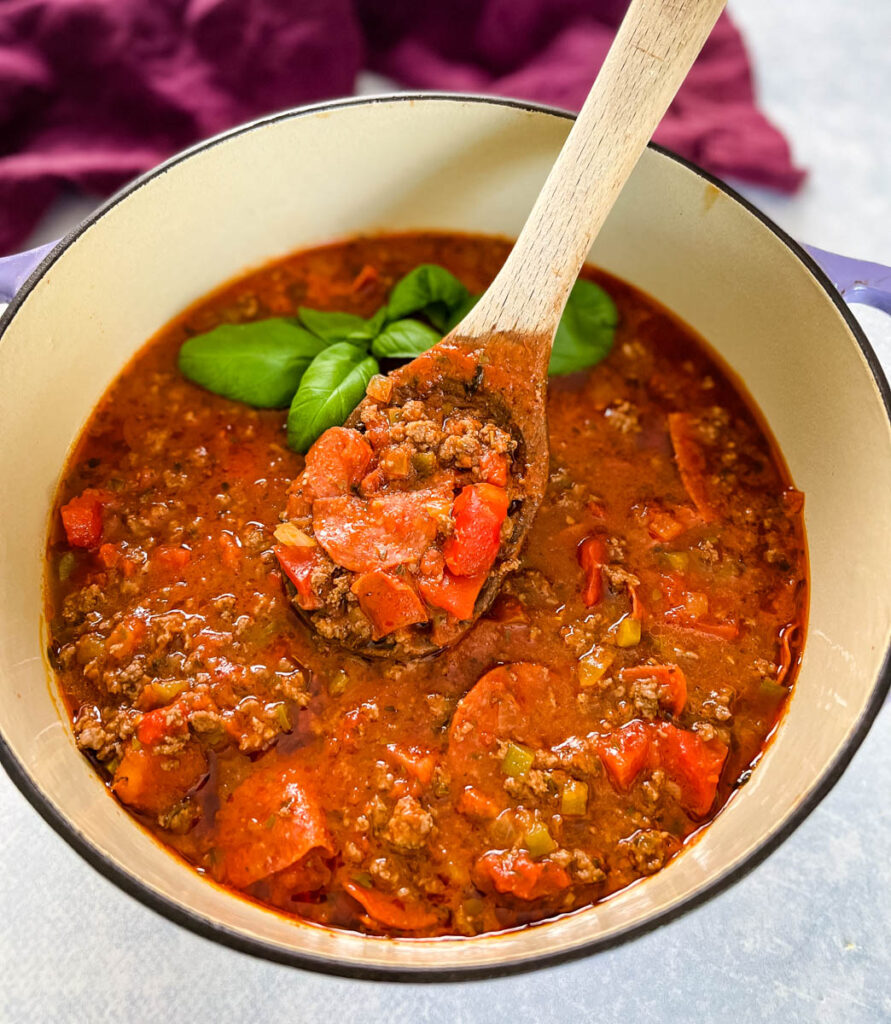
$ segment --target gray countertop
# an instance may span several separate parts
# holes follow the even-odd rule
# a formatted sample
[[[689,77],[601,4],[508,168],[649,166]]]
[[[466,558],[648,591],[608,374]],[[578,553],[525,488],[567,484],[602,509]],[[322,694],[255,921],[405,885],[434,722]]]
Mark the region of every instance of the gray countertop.
[[[886,706],[840,783],[779,851],[730,890],[672,923],[618,948],[566,964],[494,980],[426,984],[372,983],[329,977],[258,961],[192,935],[146,909],[95,873],[39,819],[4,774],[0,781],[0,1022],[30,1022],[321,1020],[367,1024],[378,1021],[567,1022],[734,1021],[891,1022],[891,812],[891,707]],[[747,188],[746,193],[800,241],[891,265],[891,5],[883,0],[856,8],[842,0],[731,0],[731,7],[752,48],[763,106],[791,137],[798,160],[812,171],[802,194],[790,199]],[[891,374],[891,319],[866,309],[860,319]],[[87,209],[71,203],[56,207],[32,241],[52,239]]]

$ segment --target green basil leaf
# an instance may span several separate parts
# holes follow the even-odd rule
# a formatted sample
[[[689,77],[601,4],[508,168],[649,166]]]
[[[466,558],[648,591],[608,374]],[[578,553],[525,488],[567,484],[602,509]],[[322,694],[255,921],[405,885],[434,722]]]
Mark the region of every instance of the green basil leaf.
[[[287,443],[293,450],[305,453],[316,439],[328,428],[343,423],[363,397],[369,380],[379,369],[377,361],[362,349],[348,342],[339,342],[329,346],[316,357],[305,372],[290,407],[287,420]]]
[[[480,295],[468,294],[467,298],[456,308],[447,321],[444,328],[444,333],[448,333],[458,325],[476,304],[482,296]]]
[[[180,348],[177,365],[185,377],[216,394],[260,408],[284,408],[288,406],[308,365],[325,347],[326,343],[288,319],[270,318],[246,324],[223,324],[210,331],[187,340]]]
[[[574,285],[556,333],[549,365],[549,374],[567,374],[595,365],[607,356],[612,346],[619,313],[612,299],[601,287],[589,281],[580,278]]]
[[[373,341],[371,351],[377,358],[412,359],[424,352],[441,339],[441,334],[431,327],[417,320],[411,319],[403,319],[392,322]]]
[[[422,264],[407,274],[395,285],[390,294],[387,315],[388,321],[398,320],[416,313],[423,314],[438,330],[443,331],[452,313],[465,302],[469,293],[463,284],[445,268],[432,264]]]
[[[301,307],[298,311],[299,320],[309,331],[329,343],[348,341],[360,344],[371,341],[379,331],[384,322],[386,315],[385,309],[379,310],[374,317],[367,319],[348,313],[332,311],[322,311]]]

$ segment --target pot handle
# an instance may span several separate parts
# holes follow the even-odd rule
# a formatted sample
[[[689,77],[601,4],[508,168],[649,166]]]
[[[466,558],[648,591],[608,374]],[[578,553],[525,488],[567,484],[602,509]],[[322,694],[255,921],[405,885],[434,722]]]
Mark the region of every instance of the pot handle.
[[[44,245],[16,254],[0,258],[0,303],[9,303],[17,292],[44,257],[58,242],[54,241]]]
[[[810,246],[804,246],[806,250],[824,271],[848,303],[858,303],[872,306],[891,315],[891,268],[876,263],[858,260],[836,254]],[[52,242],[18,254],[0,258],[0,303],[9,302],[47,253],[55,246],[57,242]]]
[[[804,248],[823,270],[841,294],[849,304],[856,303],[871,306],[891,315],[891,268],[877,263],[859,260],[839,255],[814,247],[805,245]]]

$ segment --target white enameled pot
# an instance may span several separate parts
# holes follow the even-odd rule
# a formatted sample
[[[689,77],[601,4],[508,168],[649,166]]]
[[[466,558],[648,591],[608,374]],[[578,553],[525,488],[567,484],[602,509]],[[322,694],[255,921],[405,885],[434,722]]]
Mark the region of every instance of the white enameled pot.
[[[891,435],[888,387],[863,334],[828,280],[800,248],[722,184],[659,148],[648,149],[593,248],[591,260],[657,298],[703,334],[742,378],[779,441],[796,485],[804,491],[812,577],[810,616],[803,666],[785,717],[752,777],[691,847],[659,874],[594,907],[533,928],[475,938],[386,940],[287,920],[217,887],[164,850],[114,801],[75,744],[46,662],[42,599],[43,555],[51,499],[69,450],[103,391],[138,347],[177,312],[222,282],[293,250],[364,232],[433,228],[515,236],[570,127],[570,116],[517,103],[469,97],[401,95],[339,102],[278,115],[205,142],[136,181],[48,253],[0,320],[0,758],[19,787],[43,817],[99,870],[150,906],[206,936],[274,959],[354,973],[492,969],[604,946],[703,900],[759,861],[801,821],[836,780],[866,732],[888,688],[891,615]]]

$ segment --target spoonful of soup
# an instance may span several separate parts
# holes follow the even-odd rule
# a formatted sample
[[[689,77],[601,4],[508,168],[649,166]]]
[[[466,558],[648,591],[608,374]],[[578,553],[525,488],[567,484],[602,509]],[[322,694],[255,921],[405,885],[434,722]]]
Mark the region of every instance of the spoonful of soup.
[[[458,640],[493,601],[505,576],[518,566],[518,554],[544,494],[548,476],[548,447],[545,400],[549,355],[564,306],[595,237],[723,8],[725,0],[633,0],[593,87],[509,257],[487,291],[458,325],[431,349],[386,376],[372,376],[365,396],[343,427],[330,427],[308,450],[304,472],[290,486],[285,521],[276,531],[276,553],[288,581],[293,605],[320,635],[364,654],[409,658],[431,653]]]

